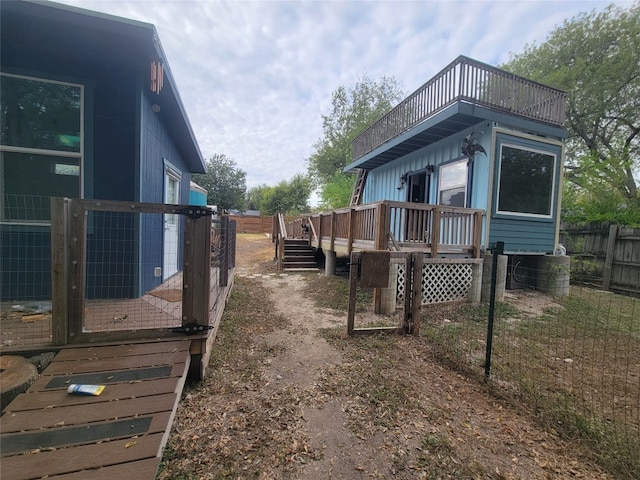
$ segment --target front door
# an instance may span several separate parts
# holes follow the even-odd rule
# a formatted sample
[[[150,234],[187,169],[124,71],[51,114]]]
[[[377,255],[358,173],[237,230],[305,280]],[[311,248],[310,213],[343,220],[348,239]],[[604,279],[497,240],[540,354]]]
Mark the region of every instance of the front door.
[[[163,281],[175,274],[178,270],[178,260],[179,220],[178,214],[164,214],[163,267]],[[179,190],[180,184],[179,177],[171,171],[165,170],[165,177],[164,196],[166,204],[179,204]]]

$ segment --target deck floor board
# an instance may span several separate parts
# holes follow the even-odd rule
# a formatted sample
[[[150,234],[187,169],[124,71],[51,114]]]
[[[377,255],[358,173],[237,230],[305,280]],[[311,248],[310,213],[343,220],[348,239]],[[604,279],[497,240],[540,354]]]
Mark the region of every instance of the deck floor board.
[[[110,346],[96,346],[72,348],[61,351],[28,391],[20,395],[8,405],[0,418],[0,444],[7,447],[0,450],[0,477],[20,480],[46,477],[69,480],[119,478],[154,479],[186,378],[190,362],[189,339],[181,340]],[[98,397],[68,394],[66,386],[77,374],[82,374],[82,380],[107,379],[105,390]],[[109,378],[116,382],[118,378],[135,379],[109,384]],[[167,366],[171,368],[154,369],[148,375],[149,367]]]

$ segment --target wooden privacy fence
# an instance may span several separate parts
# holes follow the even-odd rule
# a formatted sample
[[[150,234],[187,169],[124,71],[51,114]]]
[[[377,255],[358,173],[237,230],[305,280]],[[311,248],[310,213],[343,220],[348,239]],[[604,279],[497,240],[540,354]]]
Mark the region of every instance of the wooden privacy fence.
[[[236,222],[237,233],[248,234],[270,233],[272,230],[272,224],[273,220],[272,216],[255,216],[233,215],[228,216],[231,220]]]
[[[636,228],[614,225],[606,223],[583,225],[562,225],[560,241],[565,245],[568,254],[572,256],[571,267],[572,279],[601,287],[605,290],[612,290],[640,295],[640,228]]]

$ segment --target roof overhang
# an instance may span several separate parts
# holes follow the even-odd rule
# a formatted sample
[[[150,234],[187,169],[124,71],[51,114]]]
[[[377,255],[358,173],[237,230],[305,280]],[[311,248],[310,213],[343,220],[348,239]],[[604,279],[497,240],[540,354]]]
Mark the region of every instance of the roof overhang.
[[[484,121],[508,124],[522,130],[534,132],[538,135],[548,136],[557,139],[566,138],[566,130],[563,128],[527,119],[504,112],[462,101],[458,101],[431,116],[421,123],[397,136],[345,167],[343,172],[353,172],[357,169],[372,170],[464,130]]]
[[[1,2],[3,57],[11,53],[6,49],[5,40],[15,51],[14,64],[20,65],[20,51],[40,52],[43,62],[53,62],[55,58],[64,55],[79,63],[87,60],[94,64],[98,58],[105,68],[127,69],[147,75],[150,69],[150,61],[155,58],[161,60],[164,70],[164,87],[154,100],[161,108],[163,120],[168,131],[192,173],[205,173],[205,164],[164,52],[154,25],[57,3],[26,0]]]

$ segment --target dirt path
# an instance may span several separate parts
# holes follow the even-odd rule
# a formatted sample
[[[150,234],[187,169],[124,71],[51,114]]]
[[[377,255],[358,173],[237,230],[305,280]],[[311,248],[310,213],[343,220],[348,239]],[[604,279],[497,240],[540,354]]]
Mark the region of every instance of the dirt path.
[[[558,479],[571,478],[600,479],[611,478],[578,449],[534,424],[531,420],[496,400],[478,384],[430,360],[426,338],[396,337],[353,339],[346,338],[346,313],[316,306],[306,290],[308,282],[319,277],[314,274],[278,274],[268,267],[274,251],[269,239],[257,237],[239,238],[237,256],[237,286],[247,294],[248,303],[253,295],[264,295],[269,314],[280,320],[267,326],[249,326],[250,343],[242,349],[254,352],[238,360],[224,359],[217,369],[219,376],[186,395],[178,413],[165,466],[159,478],[277,478],[315,479],[416,478]],[[260,360],[250,374],[230,366],[251,363],[251,358]],[[208,421],[190,413],[194,406],[212,411]],[[230,419],[241,423],[236,429]]]

